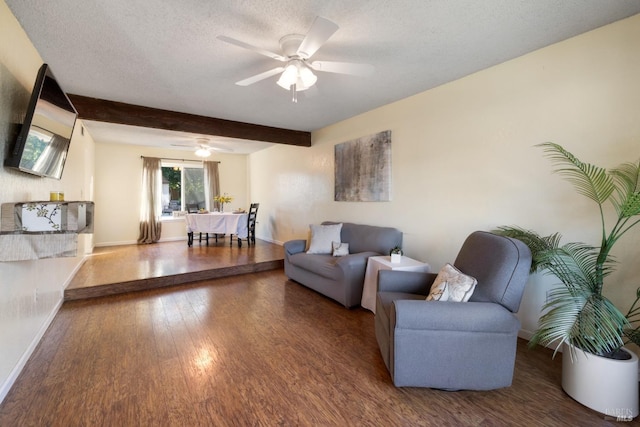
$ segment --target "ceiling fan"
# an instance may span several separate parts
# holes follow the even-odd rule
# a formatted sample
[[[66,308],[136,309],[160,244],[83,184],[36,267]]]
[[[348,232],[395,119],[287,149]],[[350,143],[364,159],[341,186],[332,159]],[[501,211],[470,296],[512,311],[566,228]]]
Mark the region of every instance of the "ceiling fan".
[[[338,25],[325,18],[317,16],[306,36],[297,34],[286,35],[280,39],[279,43],[282,51],[282,55],[257,47],[227,36],[219,35],[218,39],[228,43],[260,54],[284,63],[283,65],[236,82],[239,86],[247,86],[281,73],[277,84],[287,90],[291,90],[292,102],[297,102],[297,92],[306,90],[317,82],[317,77],[312,71],[317,71],[344,74],[358,76],[367,76],[373,73],[374,67],[368,64],[330,61],[309,61],[314,54],[338,29]]]
[[[192,143],[188,144],[170,144],[171,146],[184,147],[192,147],[196,148],[195,153],[196,156],[204,158],[211,156],[211,151],[226,152],[233,152],[233,150],[219,145],[213,144],[209,142],[209,138],[203,137],[197,137]]]

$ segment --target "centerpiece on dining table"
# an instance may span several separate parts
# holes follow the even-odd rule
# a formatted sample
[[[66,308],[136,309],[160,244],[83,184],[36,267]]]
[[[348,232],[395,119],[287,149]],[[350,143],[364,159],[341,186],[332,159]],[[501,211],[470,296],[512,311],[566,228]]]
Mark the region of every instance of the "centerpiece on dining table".
[[[225,193],[221,195],[217,195],[214,197],[214,201],[218,203],[219,207],[219,212],[224,212],[224,204],[226,203],[230,203],[233,199],[234,198],[230,196]]]

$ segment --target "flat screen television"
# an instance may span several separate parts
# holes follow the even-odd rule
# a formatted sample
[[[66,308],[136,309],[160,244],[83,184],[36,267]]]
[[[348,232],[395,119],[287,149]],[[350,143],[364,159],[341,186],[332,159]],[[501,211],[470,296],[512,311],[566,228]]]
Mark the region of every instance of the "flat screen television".
[[[64,91],[59,86],[48,64],[43,64],[38,73],[28,106],[26,116],[14,145],[5,162],[5,166],[15,168],[27,173],[50,178],[61,179],[70,143],[72,133],[77,116],[77,112]]]

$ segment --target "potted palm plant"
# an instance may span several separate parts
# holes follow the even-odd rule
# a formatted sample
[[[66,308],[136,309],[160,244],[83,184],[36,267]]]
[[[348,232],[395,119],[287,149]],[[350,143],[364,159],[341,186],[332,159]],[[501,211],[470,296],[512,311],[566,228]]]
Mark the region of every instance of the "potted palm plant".
[[[623,164],[610,170],[583,162],[558,144],[545,143],[539,145],[557,167],[555,171],[572,183],[578,193],[594,201],[599,209],[602,237],[599,246],[578,242],[562,244],[559,232],[544,237],[533,231],[514,226],[501,227],[495,232],[522,240],[531,250],[533,258],[531,272],[544,271],[555,276],[562,283],[550,291],[536,330],[530,342],[531,347],[537,344],[556,347],[556,351],[563,345],[563,389],[577,401],[600,412],[627,419],[638,415],[638,357],[623,346],[630,341],[640,345],[640,335],[637,326],[639,311],[636,307],[640,294],[640,287],[636,292],[636,300],[626,316],[603,294],[606,279],[614,270],[615,263],[610,252],[619,239],[640,222],[640,162]],[[613,227],[608,228],[605,219],[605,206],[611,202],[617,215]],[[606,383],[611,383],[612,391],[604,390]],[[619,367],[623,367],[623,374],[613,373]],[[602,368],[606,371],[600,374],[595,371]]]

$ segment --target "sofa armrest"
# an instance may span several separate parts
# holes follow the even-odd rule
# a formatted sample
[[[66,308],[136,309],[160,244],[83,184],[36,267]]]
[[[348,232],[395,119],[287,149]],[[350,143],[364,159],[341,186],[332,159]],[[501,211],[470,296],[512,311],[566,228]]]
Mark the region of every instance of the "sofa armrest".
[[[305,250],[306,244],[306,240],[300,239],[296,239],[298,240],[291,240],[284,243],[284,249],[287,253],[291,255],[302,252]]]
[[[515,315],[499,304],[484,302],[467,302],[404,300],[397,300],[392,303],[391,315],[395,320],[395,327],[400,329],[460,332],[479,332],[510,333],[517,332],[521,324]]]
[[[432,284],[438,274],[419,272],[392,270],[380,270],[378,273],[378,292],[395,292],[428,295]]]

